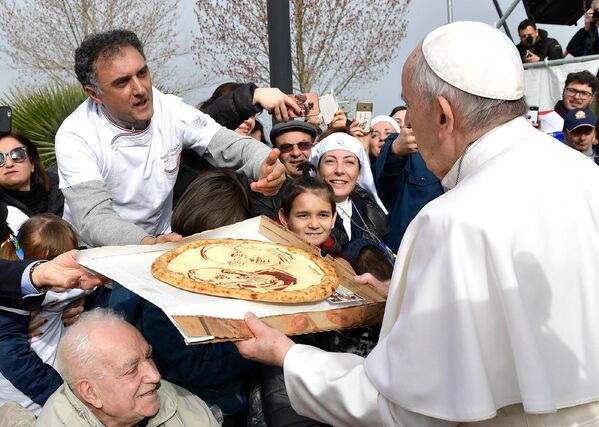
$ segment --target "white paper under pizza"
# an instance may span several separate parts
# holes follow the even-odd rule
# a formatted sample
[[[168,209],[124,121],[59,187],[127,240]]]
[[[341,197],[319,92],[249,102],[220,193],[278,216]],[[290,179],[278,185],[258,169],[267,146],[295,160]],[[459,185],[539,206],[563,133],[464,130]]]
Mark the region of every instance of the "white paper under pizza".
[[[156,258],[165,252],[185,243],[200,239],[212,239],[231,238],[270,241],[259,233],[260,218],[256,217],[242,222],[197,234],[184,239],[180,242],[150,245],[111,246],[79,251],[78,262],[88,268],[109,277],[162,309],[168,316],[185,315],[219,317],[235,319],[242,319],[246,312],[253,311],[258,317],[303,312],[330,310],[334,305],[327,301],[312,303],[286,305],[209,296],[179,289],[154,278],[151,273],[151,265]],[[189,337],[180,330],[188,343],[211,339],[214,337]]]

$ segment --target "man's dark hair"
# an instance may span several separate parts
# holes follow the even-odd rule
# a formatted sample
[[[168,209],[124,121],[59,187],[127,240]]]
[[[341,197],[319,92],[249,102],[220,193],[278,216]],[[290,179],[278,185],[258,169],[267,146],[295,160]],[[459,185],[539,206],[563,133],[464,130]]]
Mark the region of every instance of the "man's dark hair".
[[[531,20],[527,19],[526,19],[522,21],[521,21],[517,28],[518,32],[525,30],[526,28],[530,26],[534,29],[536,30],[537,28],[535,22]]]
[[[96,91],[100,91],[98,84],[97,75],[96,62],[98,58],[108,59],[120,51],[122,47],[132,46],[145,58],[142,45],[136,34],[131,31],[122,29],[117,29],[101,33],[93,34],[86,37],[81,44],[75,51],[75,64],[74,69],[78,80],[84,88],[89,85]]]
[[[598,87],[599,81],[595,75],[586,70],[582,70],[584,71],[570,73],[568,74],[564,85],[564,89],[571,83],[585,84],[591,86],[591,91],[594,95]]]
[[[407,110],[407,107],[403,105],[399,106],[397,106],[393,108],[389,116],[392,116],[399,111],[402,111]]]

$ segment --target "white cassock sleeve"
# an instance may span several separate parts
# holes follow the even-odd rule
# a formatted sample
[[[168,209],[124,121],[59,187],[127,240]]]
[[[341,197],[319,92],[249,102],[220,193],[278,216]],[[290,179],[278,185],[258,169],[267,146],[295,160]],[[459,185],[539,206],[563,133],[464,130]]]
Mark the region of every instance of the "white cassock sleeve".
[[[357,355],[346,353],[330,353],[311,346],[296,344],[287,353],[284,363],[284,372],[286,388],[293,408],[301,415],[335,426],[382,426],[411,427],[415,426],[430,427],[453,427],[457,423],[435,419],[405,410],[389,401],[376,390],[364,371],[364,359]]]

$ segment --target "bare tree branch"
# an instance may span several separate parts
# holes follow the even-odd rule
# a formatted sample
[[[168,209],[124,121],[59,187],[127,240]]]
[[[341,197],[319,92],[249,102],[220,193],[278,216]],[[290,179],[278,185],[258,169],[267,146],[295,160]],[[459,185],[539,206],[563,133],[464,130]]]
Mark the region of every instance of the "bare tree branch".
[[[347,0],[291,0],[290,8],[291,41],[294,90],[304,92],[315,91],[322,93],[332,90],[341,95],[383,77],[388,66],[397,56],[400,44],[406,34],[408,9],[411,0],[372,0],[359,2]],[[196,0],[195,11],[199,31],[192,44],[191,48],[199,74],[238,81],[252,81],[260,85],[269,84],[269,71],[266,0]]]
[[[171,63],[173,58],[189,53],[188,47],[181,47],[177,41],[178,15],[180,0],[1,0],[0,5],[0,19],[9,25],[0,26],[0,50],[7,58],[11,67],[25,71],[29,80],[41,84],[46,84],[49,80],[55,82],[72,82],[75,77],[73,69],[75,50],[87,35],[115,28],[127,28],[137,33],[144,46],[146,56],[155,80],[167,85],[174,89],[179,85],[175,65]]]

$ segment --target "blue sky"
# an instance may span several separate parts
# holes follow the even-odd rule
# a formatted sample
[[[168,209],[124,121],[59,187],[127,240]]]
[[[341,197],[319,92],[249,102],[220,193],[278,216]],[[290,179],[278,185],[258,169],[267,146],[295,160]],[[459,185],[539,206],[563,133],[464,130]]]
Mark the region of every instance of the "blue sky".
[[[407,36],[402,43],[397,60],[389,67],[379,70],[385,75],[378,81],[371,84],[365,84],[361,90],[352,96],[351,102],[359,100],[371,100],[374,104],[374,114],[388,114],[394,106],[400,104],[401,85],[400,81],[402,65],[409,54],[432,29],[447,23],[447,0],[412,0],[409,13],[409,22]],[[493,4],[492,0],[453,0],[453,20],[473,20],[493,24],[499,19]],[[550,36],[557,39],[564,48],[578,28],[574,27],[547,25],[538,26],[547,30]],[[182,32],[188,35],[190,30],[194,28],[193,0],[182,0],[180,14]],[[8,68],[4,58],[0,57],[0,93],[4,93],[15,83],[19,73]],[[524,8],[520,3],[507,21],[513,37],[517,37],[517,25],[525,16]],[[206,87],[184,96],[187,101],[194,104],[208,97],[216,85],[210,87]],[[499,0],[500,7],[504,10],[511,4],[513,0]],[[188,58],[184,66],[192,68],[193,64]],[[368,20],[372,23],[383,22],[383,18]],[[379,67],[377,63],[372,67]]]

